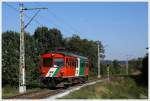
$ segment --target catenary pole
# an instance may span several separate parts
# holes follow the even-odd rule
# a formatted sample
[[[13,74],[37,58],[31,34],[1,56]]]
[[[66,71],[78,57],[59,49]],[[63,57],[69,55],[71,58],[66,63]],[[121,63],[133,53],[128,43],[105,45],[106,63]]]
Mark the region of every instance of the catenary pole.
[[[126,55],[126,75],[129,75],[129,58],[132,56],[130,55]]]
[[[25,56],[24,41],[24,18],[23,7],[23,3],[20,3],[20,27],[21,25],[20,29],[21,27],[20,32],[20,62],[19,71],[20,69],[19,76],[19,92],[22,93],[26,92],[25,76]]]
[[[128,75],[128,58],[127,56],[126,65],[126,75]]]
[[[109,82],[110,80],[110,68],[108,64],[107,66],[107,78]]]
[[[20,3],[20,57],[19,72],[19,93],[25,93],[26,91],[26,84],[25,77],[26,79],[25,70],[25,46],[24,43],[25,45],[24,40],[24,30],[31,22],[35,16],[39,13],[40,9],[48,9],[46,8],[24,8],[23,3]],[[26,10],[38,10],[37,14],[36,12],[35,14],[28,23],[24,26],[24,11]]]
[[[100,48],[99,43],[99,41],[97,41],[97,48],[98,46],[97,50],[98,48],[97,52],[98,51],[97,55],[98,59],[97,63],[98,61],[98,78],[100,78],[101,77],[100,72],[100,53],[99,48],[100,50],[99,46]]]

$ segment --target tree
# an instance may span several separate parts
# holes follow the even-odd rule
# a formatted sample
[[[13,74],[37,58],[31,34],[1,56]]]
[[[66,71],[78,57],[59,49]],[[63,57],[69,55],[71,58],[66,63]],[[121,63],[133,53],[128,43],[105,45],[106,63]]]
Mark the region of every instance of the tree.
[[[36,48],[37,52],[36,50],[37,55],[42,54],[40,53],[45,53],[45,52],[49,50],[47,50],[49,46],[50,49],[51,39],[50,35],[49,37],[49,32],[47,27],[38,27],[35,31],[33,36],[35,40],[36,46]]]
[[[38,51],[39,49],[38,54],[46,53],[52,50],[55,50],[55,48],[60,47],[62,46],[62,42],[63,38],[61,33],[58,29],[54,28],[53,29],[49,29],[46,27],[38,27],[35,31],[33,36],[35,39],[37,49]]]
[[[39,72],[39,65],[38,65],[40,60],[39,57],[39,55],[35,53],[39,50],[35,50],[37,49],[35,40],[34,39],[29,33],[26,33],[25,36],[25,59],[26,75],[26,84],[31,86],[31,85],[35,84],[33,85],[37,85],[39,80],[40,73]]]
[[[142,69],[141,70],[142,74],[142,78],[141,78],[144,84],[145,83],[148,87],[148,55],[147,53],[142,62]]]
[[[49,34],[48,38],[50,39],[51,37],[51,45],[54,49],[58,47],[62,47],[62,44],[63,38],[61,33],[60,30],[59,30],[55,28],[49,30]]]
[[[11,31],[6,31],[8,32],[4,32],[2,35],[2,85],[7,85],[5,84],[14,85],[18,85],[18,80],[19,76],[18,78],[19,72],[19,33]]]
[[[136,59],[132,59],[128,61],[129,67],[129,72],[130,74],[134,73],[138,71],[140,71],[140,70],[142,67],[142,62],[143,58],[138,58]]]
[[[119,61],[117,60],[113,60],[111,70],[109,70],[113,73],[111,74],[120,74],[120,68],[121,68],[119,64]]]

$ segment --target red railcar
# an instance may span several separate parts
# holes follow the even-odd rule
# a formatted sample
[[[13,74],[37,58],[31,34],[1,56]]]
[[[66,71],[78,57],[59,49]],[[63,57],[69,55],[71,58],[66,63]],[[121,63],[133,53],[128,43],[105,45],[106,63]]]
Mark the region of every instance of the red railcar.
[[[43,54],[41,56],[41,67],[40,65],[41,80],[42,82],[50,87],[54,87],[58,84],[63,83],[65,85],[71,84],[78,81],[83,82],[84,82],[87,77],[88,79],[88,73],[89,63],[88,58],[81,56],[70,53],[64,52],[49,52],[51,53]]]

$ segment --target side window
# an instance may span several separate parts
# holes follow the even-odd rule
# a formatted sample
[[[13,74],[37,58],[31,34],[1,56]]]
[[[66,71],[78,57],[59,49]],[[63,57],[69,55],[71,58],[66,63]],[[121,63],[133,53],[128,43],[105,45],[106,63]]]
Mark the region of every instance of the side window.
[[[67,58],[67,66],[69,67],[70,66],[69,63],[69,61],[70,63],[69,58]]]
[[[86,67],[88,67],[88,61],[86,64]]]
[[[73,68],[75,67],[75,63],[74,59],[72,60]]]
[[[75,59],[73,59],[73,66],[75,69]]]
[[[85,66],[85,62],[83,62],[83,69]]]
[[[82,63],[82,67],[84,67],[84,63]]]
[[[69,57],[69,68],[71,65],[71,59]]]
[[[85,63],[85,67],[87,67],[87,63]]]
[[[76,60],[74,60],[74,63],[76,69]]]
[[[67,58],[68,60],[68,64],[67,62],[69,68],[70,64],[70,60],[71,59]]]
[[[73,62],[71,58],[71,69],[73,66]]]
[[[83,63],[81,63],[81,67],[83,67]]]
[[[70,59],[70,67],[72,67],[72,59]]]
[[[66,67],[68,67],[68,58],[66,58]]]

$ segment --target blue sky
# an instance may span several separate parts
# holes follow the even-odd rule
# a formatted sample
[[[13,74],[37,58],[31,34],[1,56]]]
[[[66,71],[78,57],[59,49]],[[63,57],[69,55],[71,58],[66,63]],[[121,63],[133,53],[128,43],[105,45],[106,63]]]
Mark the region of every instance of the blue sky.
[[[41,23],[40,24],[35,21],[34,21],[30,24],[26,30],[26,31],[31,33],[32,34],[37,27],[41,25],[44,25],[50,28],[54,27],[60,29],[64,37],[69,37],[73,35],[71,34],[77,34],[82,38],[86,38],[90,40],[100,40],[104,44],[105,48],[106,59],[117,59],[122,60],[126,59],[127,55],[131,58],[143,57],[146,53],[147,52],[146,48],[148,45],[148,4],[145,2],[118,2],[110,3],[100,2],[90,3],[92,2],[86,3],[79,3],[81,2],[75,3],[64,3],[66,2],[60,3],[51,3],[53,2],[45,3],[37,3],[33,2],[31,3],[24,3],[25,8],[26,7],[46,7],[49,9],[47,10],[42,10],[35,19],[36,20]],[[2,31],[13,30],[19,32],[20,29],[19,12],[17,12],[13,9],[4,3],[2,5]],[[19,3],[6,3],[18,9],[19,7]],[[34,11],[26,11],[25,14],[29,16],[31,16],[36,12]],[[29,20],[25,15],[25,24]]]

